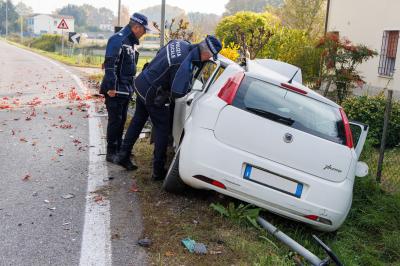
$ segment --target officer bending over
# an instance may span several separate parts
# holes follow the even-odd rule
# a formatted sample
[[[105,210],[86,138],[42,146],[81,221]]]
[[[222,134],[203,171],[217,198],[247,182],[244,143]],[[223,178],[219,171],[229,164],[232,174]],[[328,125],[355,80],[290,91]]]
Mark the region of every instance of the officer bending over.
[[[161,49],[145,70],[139,74],[134,83],[134,88],[137,95],[136,100],[136,110],[122,144],[120,152],[114,161],[129,170],[134,170],[138,167],[132,163],[130,159],[131,151],[143,128],[149,116],[150,116],[155,134],[155,143],[153,163],[153,171],[152,178],[156,180],[164,179],[166,172],[165,167],[166,153],[170,128],[170,111],[167,104],[171,97],[176,98],[185,96],[189,89],[193,76],[193,65],[201,66],[203,62],[207,61],[212,57],[216,57],[222,46],[220,42],[213,36],[207,36],[205,40],[199,44],[193,45],[186,41],[180,40],[173,40]]]
[[[136,74],[136,66],[139,54],[136,50],[134,46],[139,44],[139,39],[145,34],[148,29],[147,17],[138,13],[134,13],[130,19],[130,23],[109,39],[107,45],[104,64],[105,74],[101,84],[100,93],[105,95],[105,102],[108,113],[107,138],[107,151],[106,160],[112,162],[121,145],[124,127],[126,120],[129,101],[133,93],[133,81]]]

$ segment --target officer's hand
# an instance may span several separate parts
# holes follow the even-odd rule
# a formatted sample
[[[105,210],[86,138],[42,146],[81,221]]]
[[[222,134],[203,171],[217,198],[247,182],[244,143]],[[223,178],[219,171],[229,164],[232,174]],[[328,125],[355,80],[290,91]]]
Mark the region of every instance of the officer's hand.
[[[107,93],[109,97],[115,97],[116,95],[116,90],[108,90]]]

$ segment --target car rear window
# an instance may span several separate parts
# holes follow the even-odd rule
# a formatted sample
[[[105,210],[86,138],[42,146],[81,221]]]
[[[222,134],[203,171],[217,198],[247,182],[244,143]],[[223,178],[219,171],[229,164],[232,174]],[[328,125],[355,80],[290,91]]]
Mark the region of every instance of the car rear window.
[[[299,130],[337,143],[346,144],[343,124],[339,109],[335,108],[324,103],[269,83],[250,77],[246,76],[242,82],[233,102],[234,106],[252,113]]]

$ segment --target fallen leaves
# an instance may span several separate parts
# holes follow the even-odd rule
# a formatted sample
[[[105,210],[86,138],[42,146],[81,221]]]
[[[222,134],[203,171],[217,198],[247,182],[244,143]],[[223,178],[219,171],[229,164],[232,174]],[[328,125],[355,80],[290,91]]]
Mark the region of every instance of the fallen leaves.
[[[64,150],[63,148],[56,148],[56,154],[59,156],[63,156],[63,154],[62,154]]]

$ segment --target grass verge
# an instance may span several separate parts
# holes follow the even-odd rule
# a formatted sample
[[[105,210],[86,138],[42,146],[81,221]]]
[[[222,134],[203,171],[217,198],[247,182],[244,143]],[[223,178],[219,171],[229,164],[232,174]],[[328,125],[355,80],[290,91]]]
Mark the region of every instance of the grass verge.
[[[210,203],[219,203],[226,206],[230,201],[239,204],[237,200],[208,191],[189,190],[182,195],[174,195],[161,191],[161,183],[150,181],[152,149],[149,145],[147,140],[142,140],[135,146],[135,152],[140,169],[133,175],[139,187],[145,226],[145,235],[152,239],[154,243],[149,249],[151,262],[156,265],[295,265],[294,259],[298,258],[289,249],[271,236],[242,221],[224,218],[210,208]],[[353,205],[345,224],[335,233],[323,233],[315,231],[302,224],[291,221],[266,212],[261,213],[265,218],[294,239],[321,257],[325,257],[323,251],[317,246],[310,234],[315,234],[333,248],[346,265],[400,265],[400,221],[397,214],[400,209],[400,194],[386,192],[377,185],[370,176],[362,179],[357,179],[355,184]],[[211,252],[203,256],[191,254],[183,247],[180,241],[187,236],[197,241],[205,243]]]

